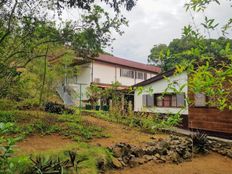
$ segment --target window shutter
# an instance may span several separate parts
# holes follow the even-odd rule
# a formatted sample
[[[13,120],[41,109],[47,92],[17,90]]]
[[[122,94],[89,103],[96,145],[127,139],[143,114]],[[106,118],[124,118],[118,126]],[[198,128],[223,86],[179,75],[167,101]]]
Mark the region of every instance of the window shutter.
[[[142,104],[143,106],[147,106],[147,101],[146,103],[147,99],[146,101],[146,95],[142,95]]]
[[[177,96],[176,95],[172,95],[172,99],[171,104],[172,107],[177,107]]]
[[[147,80],[147,73],[144,73],[144,80]]]
[[[147,95],[147,106],[150,107],[154,106],[154,95]]]
[[[201,93],[196,94],[194,96],[195,102],[195,106],[198,107],[202,107],[206,106],[206,98],[205,94]]]
[[[177,99],[177,107],[181,107],[185,106],[185,95],[183,94],[178,94],[176,95]]]

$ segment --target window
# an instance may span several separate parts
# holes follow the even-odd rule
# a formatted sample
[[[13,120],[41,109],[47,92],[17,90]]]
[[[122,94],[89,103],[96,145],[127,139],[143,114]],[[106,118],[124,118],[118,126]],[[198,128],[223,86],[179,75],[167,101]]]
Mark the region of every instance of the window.
[[[176,103],[177,101],[176,105],[177,107],[181,107],[185,106],[185,95],[183,94],[177,94],[176,97]]]
[[[151,107],[154,106],[154,96],[152,95],[144,95],[142,96],[143,100],[143,106],[147,107]]]
[[[172,96],[171,107],[177,107],[177,99],[176,95],[174,95]]]
[[[147,80],[147,73],[144,73],[144,80]]]
[[[143,80],[144,78],[144,73],[142,72],[137,72],[137,74],[136,78],[139,79]]]
[[[156,106],[161,107],[163,106],[163,101],[162,96],[157,96],[156,99]]]
[[[160,107],[181,107],[185,106],[185,95],[183,94],[164,94],[166,95],[160,94],[156,94],[153,96],[155,96],[154,98],[155,102],[155,106]]]
[[[120,72],[120,76],[123,77],[127,77],[134,78],[134,74],[135,75],[133,70],[126,69],[122,69],[121,67]]]
[[[194,95],[195,106],[198,107],[205,107],[207,104],[206,99],[206,95],[202,93],[199,93]]]

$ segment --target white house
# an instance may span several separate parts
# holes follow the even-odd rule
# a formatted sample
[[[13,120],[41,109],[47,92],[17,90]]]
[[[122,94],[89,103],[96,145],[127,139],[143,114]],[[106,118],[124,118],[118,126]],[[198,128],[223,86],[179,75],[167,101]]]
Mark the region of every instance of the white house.
[[[90,60],[81,59],[77,59],[75,64],[80,66],[80,71],[78,75],[70,79],[66,80],[64,84],[58,89],[59,94],[63,99],[65,103],[69,105],[78,104],[82,101],[87,101],[86,92],[86,88],[93,83],[101,88],[105,88],[109,87],[112,83],[117,82],[121,83],[120,89],[125,89],[135,84],[139,83],[156,75],[160,72],[160,68],[153,66],[128,60],[113,56],[104,54],[100,54],[99,57],[94,58]],[[64,91],[64,87],[71,89],[77,92],[77,96],[70,96],[68,90]]]
[[[176,75],[174,75],[175,70],[171,70],[164,73],[162,73],[154,77],[137,84],[133,86],[136,87],[143,86],[142,94],[139,89],[135,91],[134,100],[134,109],[135,111],[152,112],[163,114],[167,114],[171,113],[173,114],[180,113],[186,115],[188,115],[188,105],[186,101],[185,100],[185,96],[187,96],[188,92],[188,87],[187,85],[188,77],[186,72]],[[175,88],[175,90],[172,90],[171,86]],[[183,86],[183,89],[180,88]]]
[[[137,90],[135,90],[134,99],[134,110],[137,112],[148,112],[166,115],[180,113],[182,120],[180,126],[190,129],[195,130],[200,130],[208,134],[213,135],[224,137],[232,139],[232,111],[227,109],[222,111],[218,109],[215,105],[212,105],[210,101],[214,99],[215,96],[207,96],[203,93],[194,93],[190,90],[188,86],[188,82],[190,74],[185,71],[179,74],[175,74],[175,69],[167,71],[135,85],[132,87],[137,87]],[[186,99],[190,100],[192,104],[188,104]]]

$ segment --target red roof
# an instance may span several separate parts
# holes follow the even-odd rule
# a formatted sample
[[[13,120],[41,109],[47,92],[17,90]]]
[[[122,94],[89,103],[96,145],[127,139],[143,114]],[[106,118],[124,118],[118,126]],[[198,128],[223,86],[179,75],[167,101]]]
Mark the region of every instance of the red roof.
[[[94,60],[95,60],[107,63],[115,64],[128,67],[130,68],[134,68],[137,69],[151,72],[156,73],[160,73],[161,71],[162,70],[158,67],[137,62],[128,60],[121,58],[109,55],[104,54],[100,54],[99,57],[95,58]]]

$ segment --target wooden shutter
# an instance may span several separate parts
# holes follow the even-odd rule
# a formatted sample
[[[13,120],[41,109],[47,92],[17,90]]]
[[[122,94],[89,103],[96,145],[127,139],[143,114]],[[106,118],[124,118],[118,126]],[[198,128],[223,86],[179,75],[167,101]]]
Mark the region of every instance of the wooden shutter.
[[[171,104],[172,107],[177,107],[177,96],[176,95],[172,95],[172,99]]]
[[[185,106],[185,95],[183,94],[178,94],[176,95],[177,101],[177,107],[181,107]]]
[[[154,106],[154,95],[147,95],[147,106],[150,107]]]
[[[142,95],[142,104],[143,106],[147,106],[147,100],[146,97],[147,99],[146,95]]]

